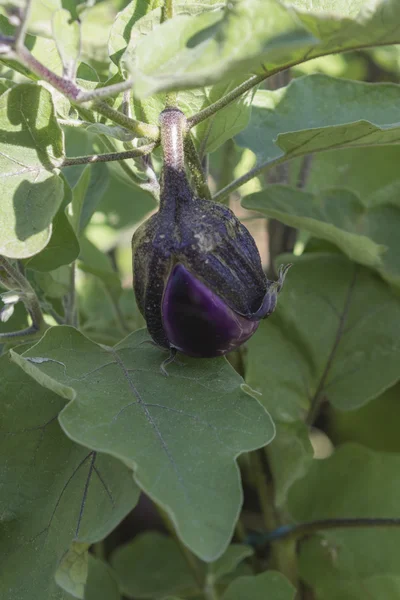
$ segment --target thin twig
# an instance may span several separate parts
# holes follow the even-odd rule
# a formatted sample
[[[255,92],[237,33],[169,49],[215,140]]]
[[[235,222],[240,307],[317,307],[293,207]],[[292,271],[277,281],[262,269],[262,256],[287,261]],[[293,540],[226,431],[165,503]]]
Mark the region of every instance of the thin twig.
[[[155,148],[155,143],[154,143],[127,151],[85,156],[65,158],[60,167],[65,167],[84,164],[91,164],[101,162],[120,161],[144,156],[150,153]]]
[[[201,161],[194,144],[191,134],[189,132],[185,138],[185,155],[198,195],[203,198],[207,199],[211,199],[211,194],[203,169]]]
[[[24,45],[25,38],[32,5],[32,0],[26,0],[25,7],[22,13],[19,24],[16,29],[14,39],[14,46],[17,51],[21,47]]]
[[[400,527],[400,518],[332,518],[328,519],[323,519],[291,525],[287,525],[279,527],[268,533],[257,536],[253,536],[256,545],[260,545],[289,538],[294,538],[298,539],[322,531],[334,529],[367,528]]]

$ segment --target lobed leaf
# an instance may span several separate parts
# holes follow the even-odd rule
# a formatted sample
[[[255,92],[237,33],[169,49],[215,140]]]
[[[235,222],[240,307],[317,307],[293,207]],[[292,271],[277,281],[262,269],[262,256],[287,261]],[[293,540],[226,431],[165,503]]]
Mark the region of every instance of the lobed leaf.
[[[71,327],[57,327],[49,330],[32,351],[21,357],[13,353],[13,360],[42,385],[71,401],[60,418],[63,428],[72,439],[93,449],[111,454],[133,468],[138,485],[169,514],[182,541],[203,560],[212,561],[222,554],[230,540],[242,500],[239,473],[235,460],[239,454],[261,447],[271,441],[275,432],[270,417],[257,401],[243,391],[241,378],[224,359],[202,360],[185,359],[184,365],[171,364],[168,379],[160,372],[160,364],[165,359],[164,353],[145,344],[148,335],[143,331],[135,332],[113,348],[98,346]]]

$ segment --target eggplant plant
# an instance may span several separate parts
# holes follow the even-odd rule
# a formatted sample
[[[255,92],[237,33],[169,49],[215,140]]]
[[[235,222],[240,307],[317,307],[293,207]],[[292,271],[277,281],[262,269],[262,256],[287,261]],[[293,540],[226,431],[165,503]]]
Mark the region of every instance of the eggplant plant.
[[[400,444],[398,435],[400,360],[400,146],[400,3],[396,0],[353,1],[259,0],[17,0],[0,5],[0,422],[1,438],[0,497],[1,600],[259,600],[352,600],[400,598]]]

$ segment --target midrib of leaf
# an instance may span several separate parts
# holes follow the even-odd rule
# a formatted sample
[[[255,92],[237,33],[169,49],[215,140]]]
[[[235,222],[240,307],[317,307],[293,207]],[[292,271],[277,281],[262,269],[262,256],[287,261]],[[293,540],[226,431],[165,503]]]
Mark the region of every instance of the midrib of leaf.
[[[345,327],[351,303],[353,293],[356,283],[358,270],[358,266],[354,265],[353,274],[349,284],[343,308],[340,314],[338,324],[334,341],[323,371],[315,392],[312,398],[309,412],[306,419],[307,424],[312,425],[318,412],[321,398],[325,388],[325,384],[343,336],[345,332]]]
[[[186,500],[190,501],[188,497],[188,492],[185,485],[176,463],[164,439],[160,430],[154,420],[150,412],[146,403],[143,399],[131,377],[129,372],[121,358],[115,350],[111,347],[107,349],[114,356],[117,363],[121,369],[130,389],[137,400],[127,405],[116,415],[115,419],[125,410],[131,406],[136,404],[140,406],[145,415],[145,416],[156,435],[162,449],[175,472],[179,482],[184,492]]]

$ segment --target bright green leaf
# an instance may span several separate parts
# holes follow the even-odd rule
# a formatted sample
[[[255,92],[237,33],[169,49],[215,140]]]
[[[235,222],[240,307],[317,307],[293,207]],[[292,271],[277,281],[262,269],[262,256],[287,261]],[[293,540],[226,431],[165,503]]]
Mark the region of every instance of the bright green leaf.
[[[61,59],[63,64],[63,75],[68,78],[73,79],[75,76],[81,48],[80,31],[80,25],[78,21],[72,19],[69,10],[62,9],[57,11],[53,14],[52,23],[53,36]]]
[[[400,326],[400,302],[385,283],[372,272],[351,262],[341,255],[306,254],[296,261],[289,273],[275,312],[269,319],[261,323],[258,330],[248,343],[247,381],[252,388],[263,393],[261,400],[277,421],[285,423],[302,420],[316,401],[327,400],[339,409],[350,410],[362,406],[396,382],[399,378]]]
[[[221,600],[264,600],[271,597],[271,600],[294,600],[296,593],[295,589],[281,573],[272,571],[267,571],[263,573],[255,576],[241,577],[233,581],[229,586],[223,596]]]
[[[264,446],[273,438],[274,430],[270,417],[258,402],[244,392],[241,387],[242,381],[225,359],[205,360],[184,359],[184,365],[170,364],[168,379],[159,370],[165,354],[143,342],[148,339],[145,331],[135,332],[112,349],[98,346],[72,328],[58,327],[49,330],[32,353],[21,358],[13,353],[13,359],[43,385],[73,402],[66,407],[61,418],[63,428],[74,440],[93,448],[112,454],[134,468],[136,481],[149,496],[165,508],[172,520],[182,541],[204,560],[211,561],[223,553],[231,537],[242,499],[238,468],[235,461],[239,454]]]
[[[127,68],[131,70],[134,81],[134,92],[139,98],[170,89],[182,89],[209,85],[220,81],[223,75],[249,73],[254,67],[258,68],[268,55],[270,62],[275,60],[279,61],[282,56],[286,60],[309,48],[315,38],[296,20],[294,15],[275,0],[239,0],[234,3],[228,3],[226,11],[217,10],[206,12],[196,16],[178,15],[155,29],[139,42],[135,49],[134,62],[129,45],[124,57]]]
[[[264,70],[271,73],[319,56],[377,45],[400,43],[400,7],[397,0],[377,0],[373,7],[364,7],[362,1],[335,3],[333,11],[331,0],[323,0],[310,8],[306,0],[294,0],[291,6],[283,5],[275,0],[237,0],[229,3],[224,13],[215,11],[192,17],[179,16],[161,26],[139,43],[136,53],[136,63],[131,63],[135,94],[140,97],[171,89],[182,89],[207,85],[218,82],[230,75]]]
[[[60,592],[55,591],[54,577],[56,569],[73,541],[90,544],[104,538],[134,506],[138,498],[138,488],[134,485],[130,470],[114,458],[91,451],[70,441],[60,427],[57,417],[65,403],[60,397],[40,386],[9,361],[9,355],[0,358],[2,384],[0,388],[2,433],[1,450],[2,460],[0,512],[2,519],[1,553],[2,557],[2,576],[0,580],[0,596],[8,600],[58,600]]]
[[[0,207],[0,228],[2,232],[0,242],[0,253],[11,258],[26,258],[36,254],[46,246],[51,236],[51,222],[61,203],[64,192],[64,186],[54,167],[63,157],[63,137],[54,115],[54,110],[50,93],[42,87],[32,84],[21,84],[0,95],[0,125],[2,132],[0,139],[0,178],[2,182],[2,199]]]
[[[62,559],[55,576],[56,583],[66,591],[76,598],[83,600],[84,595],[84,591],[88,573],[88,552],[89,544],[73,542],[70,548]]]
[[[319,74],[302,77],[294,80],[286,87],[271,91],[267,90],[258,91],[255,95],[250,125],[235,138],[239,145],[250,149],[257,155],[258,163],[271,162],[283,157],[292,158],[300,155],[337,148],[356,146],[365,146],[400,143],[400,130],[397,106],[400,101],[400,86],[389,83],[373,84],[333,78]]]

